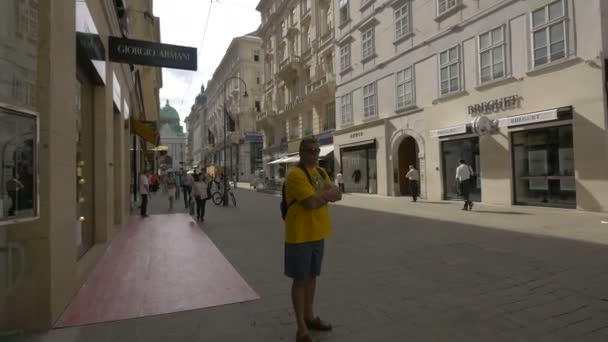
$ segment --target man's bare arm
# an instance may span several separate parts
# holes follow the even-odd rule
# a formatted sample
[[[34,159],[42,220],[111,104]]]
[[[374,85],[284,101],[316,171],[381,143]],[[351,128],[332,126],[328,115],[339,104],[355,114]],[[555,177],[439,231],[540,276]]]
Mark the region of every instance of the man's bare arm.
[[[316,209],[320,208],[324,206],[329,202],[335,202],[341,200],[341,194],[337,187],[333,186],[329,186],[326,190],[317,192],[313,195],[301,201],[302,206],[308,209]]]

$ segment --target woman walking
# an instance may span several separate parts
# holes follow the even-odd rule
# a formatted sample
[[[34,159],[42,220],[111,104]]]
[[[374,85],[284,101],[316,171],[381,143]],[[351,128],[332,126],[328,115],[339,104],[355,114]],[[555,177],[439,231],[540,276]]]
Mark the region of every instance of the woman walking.
[[[169,212],[172,212],[173,210],[175,200],[176,192],[176,181],[175,177],[173,173],[169,173],[166,178],[165,185],[169,200]]]
[[[205,210],[206,203],[207,199],[207,186],[205,182],[205,176],[203,175],[195,174],[194,177],[193,191],[192,194],[196,202],[196,206],[197,220],[204,222]]]

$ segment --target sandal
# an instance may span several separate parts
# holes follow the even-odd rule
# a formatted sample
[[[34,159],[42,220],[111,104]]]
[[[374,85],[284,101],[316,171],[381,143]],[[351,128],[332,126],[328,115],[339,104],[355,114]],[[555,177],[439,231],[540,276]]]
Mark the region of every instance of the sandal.
[[[306,322],[307,326],[309,329],[321,331],[330,331],[332,330],[332,326],[330,323],[324,322],[318,317],[315,318],[311,320],[307,321]]]

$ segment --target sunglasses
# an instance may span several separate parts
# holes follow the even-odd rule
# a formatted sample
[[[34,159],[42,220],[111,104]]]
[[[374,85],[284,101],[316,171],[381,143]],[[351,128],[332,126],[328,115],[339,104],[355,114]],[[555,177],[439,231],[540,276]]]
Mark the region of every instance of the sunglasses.
[[[314,149],[303,149],[302,151],[304,152],[317,154],[320,153],[320,149],[318,148]]]

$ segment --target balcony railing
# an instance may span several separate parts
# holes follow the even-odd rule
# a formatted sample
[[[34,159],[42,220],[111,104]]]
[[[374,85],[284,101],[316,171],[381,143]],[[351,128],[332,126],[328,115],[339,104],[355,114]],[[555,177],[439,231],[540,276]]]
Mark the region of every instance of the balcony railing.
[[[282,78],[289,78],[288,75],[294,76],[302,64],[300,56],[290,55],[284,60],[280,63],[279,68],[278,76]]]

